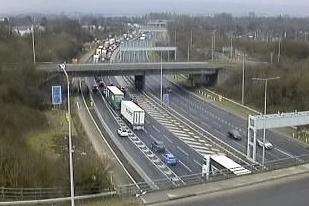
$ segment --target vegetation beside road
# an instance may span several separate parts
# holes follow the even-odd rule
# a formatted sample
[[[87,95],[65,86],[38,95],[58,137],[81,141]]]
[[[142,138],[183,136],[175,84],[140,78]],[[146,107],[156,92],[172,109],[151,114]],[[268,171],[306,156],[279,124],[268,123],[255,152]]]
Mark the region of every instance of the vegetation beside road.
[[[222,48],[229,49],[231,36],[233,39],[233,53],[234,57],[244,52],[248,55],[248,59],[258,62],[269,62],[260,64],[247,64],[245,74],[245,104],[263,111],[264,103],[264,83],[253,81],[252,78],[257,77],[273,77],[280,76],[279,80],[269,82],[268,87],[268,113],[299,111],[304,110],[309,110],[309,99],[308,95],[309,89],[309,38],[304,33],[309,30],[309,18],[269,17],[233,17],[228,14],[219,14],[212,17],[192,17],[184,15],[169,15],[172,22],[169,26],[171,44],[175,44],[174,36],[176,30],[178,52],[177,56],[181,59],[185,60],[187,58],[188,44],[190,49],[190,59],[200,61],[211,61],[212,38],[214,29],[216,33],[215,61],[222,61],[223,56],[229,63],[230,52],[224,51]],[[212,88],[214,90],[222,94],[239,102],[241,101],[242,72],[241,67],[241,57],[240,62],[235,68],[224,82]],[[278,64],[279,42],[281,38],[281,52],[280,61]],[[270,64],[270,53],[273,53],[273,64]],[[192,45],[191,42],[191,30],[192,32]]]
[[[51,83],[49,76],[36,70],[33,61],[31,35],[21,36],[12,31],[12,24],[18,22],[13,17],[9,25],[6,21],[0,23],[0,125],[0,186],[7,188],[48,188],[52,187],[63,188],[67,193],[69,186],[67,124],[65,117],[65,106],[51,112],[50,93],[50,86],[56,83],[65,85],[59,77],[53,78]],[[35,28],[37,62],[43,61],[68,62],[83,52],[82,45],[95,38],[88,32],[83,30],[78,21],[61,16],[62,17],[49,19],[41,18],[39,24],[46,29],[40,30],[37,24]],[[73,135],[76,194],[87,194],[104,190],[112,187],[110,181],[108,172],[109,164],[107,160],[98,158],[87,140],[77,117],[73,115],[73,119],[75,131]]]

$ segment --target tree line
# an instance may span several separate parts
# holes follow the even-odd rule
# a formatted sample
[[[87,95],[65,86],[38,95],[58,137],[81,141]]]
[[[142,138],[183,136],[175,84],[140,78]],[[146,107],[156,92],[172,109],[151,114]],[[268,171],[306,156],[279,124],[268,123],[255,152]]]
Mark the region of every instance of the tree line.
[[[53,155],[47,152],[42,145],[35,145],[40,149],[33,149],[29,144],[29,137],[33,134],[48,130],[51,124],[46,114],[51,108],[50,101],[50,87],[45,86],[53,83],[46,81],[48,74],[38,71],[33,63],[31,35],[20,36],[12,28],[17,25],[32,25],[32,19],[27,17],[13,17],[8,21],[0,22],[0,126],[0,187],[56,187],[69,188],[69,183],[67,157],[67,142],[65,134],[55,132],[52,137]],[[60,16],[51,18],[42,17],[36,19],[35,28],[35,45],[37,62],[58,62],[69,61],[83,52],[83,44],[95,40],[94,35],[83,29],[79,21],[66,17]],[[78,125],[77,135],[73,136],[73,143],[80,152],[76,154],[76,185],[80,194],[82,190],[94,191],[98,188],[103,188],[111,187],[107,173],[109,168],[107,160],[104,166],[96,155],[89,143],[79,135],[84,136],[83,131],[79,131],[82,125]],[[45,29],[39,29],[40,25]],[[88,152],[84,156],[84,151]]]

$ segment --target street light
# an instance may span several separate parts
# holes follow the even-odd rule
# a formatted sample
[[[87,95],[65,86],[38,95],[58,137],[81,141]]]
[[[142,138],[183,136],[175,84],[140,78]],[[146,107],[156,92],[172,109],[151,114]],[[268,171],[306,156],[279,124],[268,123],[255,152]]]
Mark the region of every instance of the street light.
[[[160,56],[161,57],[160,60],[160,94],[161,104],[163,104],[163,72],[162,57],[162,50]]]
[[[244,100],[245,86],[245,65],[246,55],[247,54],[243,53],[243,57],[242,72],[242,97],[241,102],[242,100],[242,105],[244,105]]]
[[[260,81],[264,81],[265,83],[264,104],[264,115],[268,114],[267,113],[267,91],[268,81],[273,80],[280,79],[280,77],[273,77],[271,78],[252,78],[252,80]],[[265,147],[266,135],[266,131],[265,126],[264,124],[263,135],[263,150],[262,161],[262,165],[264,165],[265,161]]]
[[[73,206],[75,205],[74,200],[74,186],[73,169],[72,152],[73,152],[72,147],[72,142],[71,135],[72,137],[71,126],[71,117],[70,100],[70,87],[69,78],[65,68],[66,68],[66,65],[64,64],[60,64],[59,66],[65,74],[67,83],[67,98],[68,118],[69,139],[69,158],[70,176],[70,181],[71,199],[71,206]]]

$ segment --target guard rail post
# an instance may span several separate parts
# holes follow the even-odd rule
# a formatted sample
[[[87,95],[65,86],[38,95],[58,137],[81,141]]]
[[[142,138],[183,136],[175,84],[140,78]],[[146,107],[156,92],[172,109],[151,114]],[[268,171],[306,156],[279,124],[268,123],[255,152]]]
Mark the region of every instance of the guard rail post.
[[[3,201],[5,197],[4,191],[4,187],[1,187],[1,195]]]

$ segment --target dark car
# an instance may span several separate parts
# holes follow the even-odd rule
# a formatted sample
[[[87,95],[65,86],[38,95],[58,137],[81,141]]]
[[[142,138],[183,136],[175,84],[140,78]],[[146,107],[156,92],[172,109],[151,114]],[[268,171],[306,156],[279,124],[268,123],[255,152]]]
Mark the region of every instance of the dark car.
[[[165,147],[163,142],[161,141],[156,140],[152,142],[151,145],[152,150],[154,150],[156,152],[163,152],[161,153],[165,152]]]
[[[102,78],[98,76],[96,76],[95,79],[95,80],[98,84],[101,80],[102,82]]]
[[[99,87],[100,89],[104,89],[106,86],[104,82],[102,81],[99,82]]]
[[[124,87],[120,87],[120,89],[125,95],[126,91]]]
[[[238,130],[234,129],[228,132],[228,137],[236,140],[241,140],[241,136]]]
[[[92,91],[93,93],[97,93],[98,91],[98,86],[97,85],[93,85],[92,87]]]

